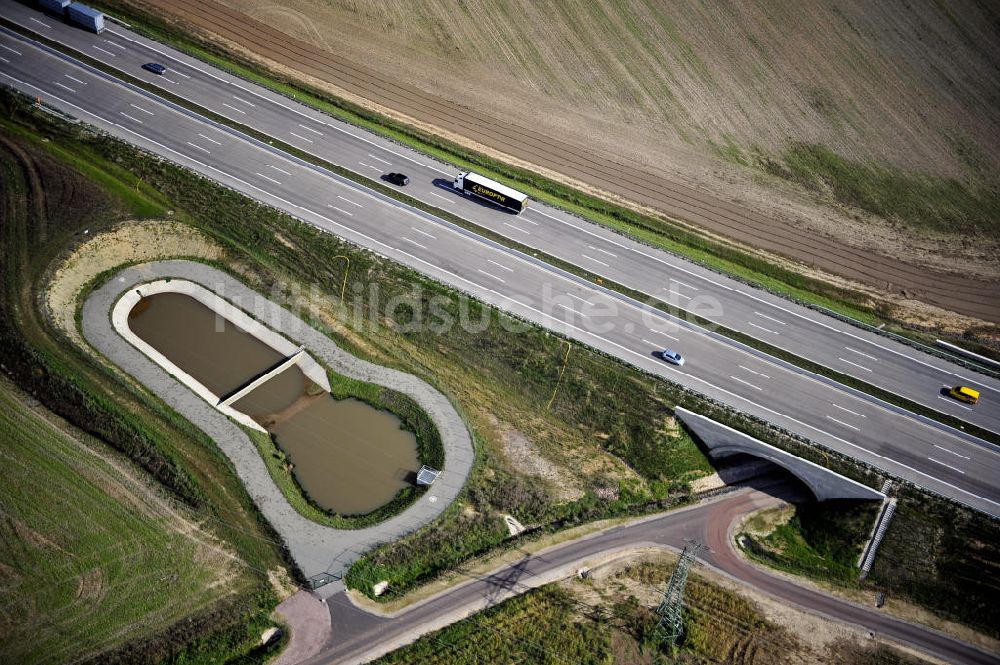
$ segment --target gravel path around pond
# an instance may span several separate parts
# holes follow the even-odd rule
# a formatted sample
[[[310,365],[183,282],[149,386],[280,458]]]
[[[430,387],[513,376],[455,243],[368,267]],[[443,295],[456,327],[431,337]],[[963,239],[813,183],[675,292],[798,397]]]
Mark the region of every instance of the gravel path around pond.
[[[261,512],[283,538],[296,563],[307,578],[330,575],[339,579],[316,590],[324,598],[345,588],[339,578],[363,552],[414,531],[439,516],[458,495],[473,465],[474,451],[471,436],[455,408],[445,396],[424,381],[412,375],[364,361],[339,348],[332,340],[257,292],[215,268],[192,261],[177,260],[144,264],[124,269],[90,295],[83,306],[82,331],[85,339],[100,353],[135,378],[184,417],[205,431],[231,460],[239,476]],[[430,415],[439,430],[445,453],[445,467],[431,489],[405,511],[373,527],[355,530],[342,530],[320,525],[303,517],[290,505],[271,478],[257,450],[242,429],[124,340],[112,325],[109,313],[122,293],[138,284],[165,278],[185,279],[202,284],[300,345],[340,374],[400,391],[411,397]]]

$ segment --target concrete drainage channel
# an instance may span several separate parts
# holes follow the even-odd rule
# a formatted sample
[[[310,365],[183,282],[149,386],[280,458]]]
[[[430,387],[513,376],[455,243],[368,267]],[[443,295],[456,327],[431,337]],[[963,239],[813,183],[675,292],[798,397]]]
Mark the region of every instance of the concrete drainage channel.
[[[341,349],[331,340],[295,316],[223,272],[200,263],[188,261],[165,261],[125,268],[88,297],[83,307],[82,332],[88,343],[210,436],[232,462],[239,476],[261,512],[282,537],[299,569],[312,583],[320,597],[328,597],[344,588],[342,577],[351,563],[372,547],[395,540],[433,520],[457,497],[475,460],[471,436],[453,405],[445,396],[415,376],[364,361]],[[180,375],[166,358],[153,359],[158,353],[129,332],[126,315],[144,293],[149,289],[183,291],[196,296],[204,304],[224,310],[226,318],[261,334],[267,343],[293,357],[303,347],[307,353],[298,355],[296,365],[325,382],[313,357],[345,376],[393,389],[410,396],[433,420],[439,431],[445,454],[445,466],[429,491],[401,513],[366,529],[346,530],[320,525],[302,516],[288,502],[271,477],[257,449],[237,422],[247,419],[198,386],[198,382]]]

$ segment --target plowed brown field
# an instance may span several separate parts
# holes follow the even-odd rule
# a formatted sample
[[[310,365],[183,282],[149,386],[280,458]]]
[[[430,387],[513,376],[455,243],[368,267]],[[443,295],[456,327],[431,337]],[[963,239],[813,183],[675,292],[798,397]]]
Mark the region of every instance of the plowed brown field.
[[[991,236],[969,243],[951,243],[917,253],[922,242],[871,218],[814,205],[782,188],[761,184],[753,176],[735,175],[726,166],[682,142],[661,173],[651,155],[663,155],[671,143],[645,130],[645,118],[614,118],[614,126],[632,139],[619,141],[595,106],[589,142],[578,123],[571,130],[544,106],[527,106],[521,114],[508,113],[510,96],[494,105],[483,105],[471,91],[463,101],[451,87],[446,96],[432,81],[407,78],[406,49],[380,42],[402,64],[394,69],[386,59],[369,58],[354,47],[357,25],[311,21],[306,14],[255,2],[243,2],[270,21],[266,24],[223,4],[192,0],[141,0],[140,4],[210,34],[270,62],[422,123],[465,137],[486,148],[656,210],[747,245],[790,258],[817,269],[984,320],[1000,321],[1000,288],[995,252],[985,250],[998,242]],[[910,136],[926,163],[941,149],[939,137]],[[635,91],[628,102],[648,115],[667,111],[648,108],[658,91]],[[990,125],[996,109],[988,109],[985,119],[969,109],[972,125],[966,133],[980,140],[982,126]],[[941,160],[930,174],[957,177],[962,166],[952,158]],[[546,58],[527,52],[502,54],[508,60],[522,60],[528,70]],[[462,77],[442,60],[433,75],[440,80]],[[692,54],[686,76],[712,77]],[[618,62],[610,45],[606,67],[644,67],[649,63]],[[884,157],[909,151],[904,136],[893,136],[903,143],[886,148]],[[865,141],[865,130],[853,129],[847,115],[844,134],[859,134],[858,145]],[[595,72],[593,90],[606,96],[600,77],[608,72]],[[525,85],[526,98],[546,94]],[[928,112],[942,122],[940,109],[928,106]],[[686,162],[693,166],[686,175],[675,165]],[[451,46],[453,37],[440,33],[437,39]],[[889,88],[878,92],[889,98],[900,93]],[[427,54],[414,53],[417,62],[427,64]],[[864,68],[866,55],[861,53],[854,66]],[[906,133],[886,115],[896,134]],[[317,3],[302,1],[290,4],[303,7]],[[550,98],[573,94],[556,90]],[[965,276],[955,273],[965,266],[971,270]],[[600,26],[578,26],[586,33]],[[959,80],[957,84],[965,88],[975,83]],[[996,81],[984,83],[987,94]],[[799,134],[808,134],[808,127],[798,127]],[[880,111],[893,111],[891,102]],[[362,56],[371,65],[356,62]],[[567,111],[576,118],[580,110]],[[366,20],[362,11],[355,20]]]

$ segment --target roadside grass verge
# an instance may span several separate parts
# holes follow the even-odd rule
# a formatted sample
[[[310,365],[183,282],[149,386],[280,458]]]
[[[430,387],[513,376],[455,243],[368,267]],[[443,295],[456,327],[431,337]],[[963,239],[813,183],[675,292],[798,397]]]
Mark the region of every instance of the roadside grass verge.
[[[411,197],[378,181],[367,178],[353,171],[321,159],[303,150],[207,110],[169,92],[126,74],[72,49],[38,36],[39,40],[59,50],[70,53],[87,63],[219,123],[233,128],[251,137],[310,163],[323,168],[428,213],[432,214],[498,243],[539,259],[559,269],[580,277],[702,327],[711,329],[722,335],[811,372],[821,375],[894,405],[999,445],[1000,435],[984,428],[965,422],[960,418],[918,403],[899,395],[779,348],[750,335],[725,327],[630,288],[605,279],[578,266],[519,243],[452,213]],[[773,286],[758,278],[742,274],[737,270],[720,268],[712,264],[733,251],[724,245],[705,245],[702,250],[693,240],[682,246],[673,247],[671,251],[693,258],[692,251],[700,252],[697,260],[703,264],[751,283],[769,289]],[[843,310],[842,302],[822,296],[822,291],[813,291],[806,300],[796,296],[800,301],[822,306],[871,325],[878,321],[870,312]],[[278,91],[328,112],[356,124],[360,110],[344,111],[353,107],[348,104],[336,114],[330,106],[333,102],[309,95],[304,99],[299,99],[289,90],[274,88]],[[245,71],[239,65],[235,69],[215,55],[212,63],[271,88],[273,83],[258,73],[251,77],[256,68]],[[643,228],[627,230],[631,235],[668,249],[662,236],[643,238]],[[206,59],[211,53],[200,46],[194,54]],[[547,200],[545,194],[528,188],[528,192]],[[456,162],[455,158],[442,153],[434,156]],[[822,282],[814,281],[809,288],[823,286]],[[475,168],[475,163],[464,163],[464,167]],[[554,205],[567,206],[555,200],[549,200]],[[377,126],[362,125],[368,129],[377,130]],[[582,209],[572,211],[587,217]],[[141,183],[141,175],[136,182],[137,191]],[[613,226],[611,217],[603,221]],[[425,150],[420,145],[414,144],[418,149]],[[12,24],[7,25],[13,29],[18,29]],[[591,218],[596,213],[590,210]]]

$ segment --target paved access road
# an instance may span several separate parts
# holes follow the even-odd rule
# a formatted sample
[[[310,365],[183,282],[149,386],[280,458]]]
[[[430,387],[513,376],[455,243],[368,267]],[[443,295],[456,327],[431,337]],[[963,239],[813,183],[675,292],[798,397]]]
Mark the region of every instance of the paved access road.
[[[906,397],[928,407],[1000,433],[1000,381],[963,368],[751,287],[536,201],[519,217],[456,194],[449,185],[457,169],[275,94],[116,25],[99,36],[65,25],[11,0],[0,0],[0,15],[38,33],[220,115],[369,178],[378,179],[386,172],[402,171],[412,176],[406,194],[461,216],[514,241],[576,265],[606,279],[696,314],[828,367]],[[961,382],[984,392],[983,405],[971,408],[941,394],[942,388]],[[170,68],[165,76],[157,76],[141,69],[142,64],[155,60]],[[211,150],[211,143],[205,139],[191,143]],[[359,212],[348,203],[338,207],[353,214]],[[507,277],[500,268],[490,272],[501,278]],[[60,81],[71,88],[72,81]]]
[[[589,559],[597,559],[605,553],[652,545],[682,549],[687,538],[707,544],[712,550],[698,555],[703,563],[786,603],[842,621],[938,656],[951,663],[984,664],[1000,662],[1000,658],[931,629],[897,620],[873,609],[857,605],[796,584],[792,580],[747,564],[732,549],[729,531],[736,518],[778,501],[779,487],[771,486],[765,491],[745,489],[696,505],[547,549],[489,575],[471,578],[469,582],[414,606],[391,618],[373,615],[353,605],[343,592],[328,599],[332,628],[331,637],[323,651],[304,662],[312,665],[357,663],[369,660],[428,633],[529,589],[565,577]]]
[[[1000,455],[992,448],[895,410],[737,346],[714,334],[678,321],[540,262],[327,172],[304,163],[125,84],[11,34],[0,34],[0,80],[128,141],[357,244],[366,247],[494,305],[615,356],[646,371],[663,376],[934,491],[995,515],[1000,514]],[[89,39],[94,52],[127,54],[134,45],[109,31],[98,37],[79,31]],[[332,123],[296,116],[299,136],[324,137],[337,130]],[[667,365],[653,355],[662,346],[674,346],[690,358],[682,369]],[[194,78],[194,66],[175,65],[167,83],[181,88]],[[544,227],[526,217],[507,216],[504,223],[533,235]],[[264,104],[246,93],[224,103],[230,108],[242,103],[248,117]],[[0,8],[5,15],[23,7],[2,0]],[[453,205],[479,211],[479,206],[460,200]],[[51,31],[62,25],[45,18]],[[443,188],[439,196],[453,195]],[[399,150],[385,143],[384,150]]]

